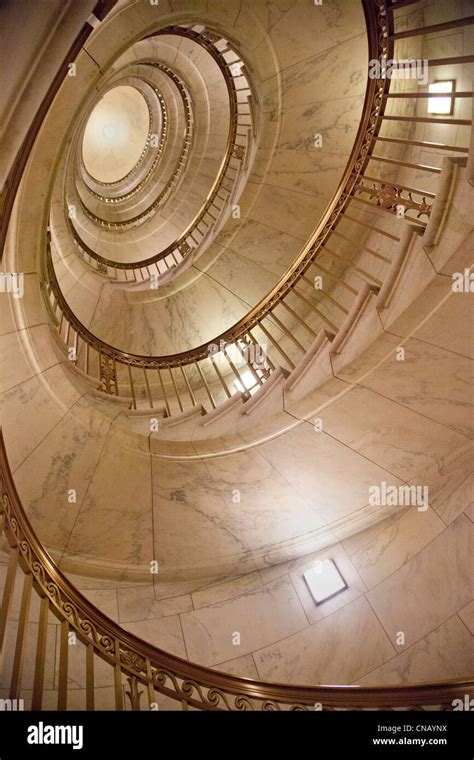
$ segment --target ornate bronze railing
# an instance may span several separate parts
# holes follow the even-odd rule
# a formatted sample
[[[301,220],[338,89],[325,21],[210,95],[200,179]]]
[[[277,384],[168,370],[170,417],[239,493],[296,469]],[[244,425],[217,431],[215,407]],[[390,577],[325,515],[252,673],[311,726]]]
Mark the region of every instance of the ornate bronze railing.
[[[188,161],[193,137],[193,124],[191,103],[189,95],[184,85],[174,72],[166,66],[156,62],[146,64],[162,71],[175,84],[182,102],[185,125],[181,150],[175,162],[170,176],[164,186],[150,206],[138,215],[123,222],[108,220],[92,213],[82,201],[81,206],[87,216],[100,226],[109,229],[120,229],[136,223],[152,213],[167,196],[175,185],[178,178],[183,171]],[[107,203],[116,203],[124,201],[134,195],[146,185],[156,171],[163,147],[161,143],[150,169],[129,191],[115,197],[96,196]],[[74,238],[81,253],[88,253],[90,260],[94,259],[98,262],[106,262],[91,249],[85,245],[77,231],[73,228]],[[167,113],[165,103],[161,95],[157,94],[165,114],[167,126]]]
[[[10,699],[22,698],[22,681],[27,653],[27,630],[32,593],[40,597],[31,709],[41,711],[43,704],[49,615],[55,615],[60,627],[59,662],[56,709],[68,710],[68,673],[70,645],[79,646],[83,653],[85,673],[85,709],[94,711],[96,703],[95,667],[98,657],[110,667],[110,679],[113,684],[115,710],[158,710],[160,694],[175,700],[177,710],[192,708],[214,711],[330,710],[397,709],[452,709],[454,700],[473,692],[473,677],[442,682],[377,687],[339,686],[304,686],[259,681],[223,673],[189,662],[147,643],[121,628],[87,600],[59,569],[36,535],[21,504],[9,466],[3,435],[0,430],[0,519],[9,549],[9,558],[0,613],[0,663],[11,666],[8,688]],[[12,620],[11,605],[17,580],[22,576],[23,581],[18,621]],[[14,648],[7,652],[4,645],[7,624],[16,629]]]
[[[229,129],[226,147],[217,175],[200,209],[192,221],[178,239],[156,254],[138,262],[118,262],[100,255],[84,242],[74,225],[68,220],[79,253],[87,263],[98,268],[100,272],[116,279],[148,280],[152,273],[159,277],[163,274],[164,270],[177,265],[197,248],[201,242],[220,221],[223,215],[230,213],[229,200],[240,176],[242,166],[251,146],[251,135],[254,128],[252,110],[248,102],[238,99],[246,94],[248,100],[253,95],[250,83],[245,90],[236,86],[236,81],[243,78],[242,68],[245,64],[239,59],[229,63],[215,46],[222,38],[206,29],[199,32],[187,27],[171,26],[163,29],[151,36],[171,34],[193,40],[207,51],[219,67],[226,85],[229,99]],[[182,171],[184,164],[181,157],[168,182],[149,206],[138,214],[122,221],[110,221],[86,210],[86,215],[102,228],[110,230],[126,228],[146,220],[164,203]],[[180,80],[168,67],[150,60],[142,60],[135,64],[158,68],[171,77],[178,87],[185,102],[186,120],[190,120],[191,109],[188,95]],[[184,145],[188,151],[191,141],[187,132]]]
[[[131,169],[122,177],[117,180],[109,182],[99,180],[90,174],[82,160],[80,164],[81,171],[83,172],[83,177],[87,182],[87,179],[92,181],[96,184],[105,188],[110,186],[110,188],[119,186],[125,183],[137,170],[141,166],[149,152],[149,146],[151,137],[153,130],[153,123],[154,121],[152,107],[149,99],[144,93],[140,91],[141,95],[145,101],[148,113],[148,126],[147,135],[144,146],[139,157]]]
[[[129,190],[121,194],[114,196],[107,196],[97,193],[90,188],[87,189],[92,195],[103,203],[112,204],[122,203],[132,197],[142,189],[148,182],[153,175],[158,163],[162,158],[164,148],[168,134],[168,114],[166,104],[161,94],[158,89],[154,87],[155,94],[158,100],[162,115],[162,125],[160,141],[152,163],[145,176]]]
[[[386,112],[387,103],[402,98],[415,101],[428,93],[416,91],[391,91],[391,79],[382,74],[377,78],[368,78],[361,122],[349,160],[336,192],[314,232],[293,263],[269,293],[237,323],[208,342],[189,350],[165,356],[143,356],[124,352],[98,339],[73,314],[62,294],[51,265],[45,279],[45,292],[62,340],[69,348],[74,341],[73,361],[79,368],[96,378],[101,390],[129,398],[131,407],[163,407],[165,416],[201,405],[214,408],[240,390],[247,394],[264,383],[279,364],[291,371],[304,355],[321,328],[336,334],[359,290],[352,284],[357,281],[377,288],[382,285],[381,274],[374,275],[371,267],[354,260],[359,251],[386,271],[391,262],[388,256],[344,234],[342,225],[346,222],[357,225],[364,233],[373,232],[397,243],[399,236],[385,229],[380,220],[384,213],[400,224],[407,221],[423,229],[430,214],[435,194],[398,181],[375,176],[386,167],[438,175],[440,169],[379,155],[376,150],[390,144],[401,150],[418,143],[442,154],[452,151],[467,153],[467,148],[381,134],[382,127],[400,121],[472,124],[470,120],[443,118],[437,120]],[[379,0],[364,0],[363,4],[367,25],[369,61],[393,60],[395,44],[401,34],[395,31],[394,11],[399,6]],[[315,276],[330,284],[318,290],[313,289]],[[369,223],[360,212],[368,208],[375,212]],[[452,65],[453,59],[436,59],[436,65]],[[468,63],[474,56],[464,56],[455,63]],[[462,92],[452,97],[473,97],[471,92]],[[256,354],[264,357],[263,362],[255,361]],[[339,288],[339,296],[334,295],[334,284]],[[425,32],[421,28],[416,30],[418,36]],[[295,326],[299,328],[301,334],[295,335]],[[348,256],[347,243],[352,249]]]
[[[158,165],[162,158],[168,135],[168,113],[165,101],[158,89],[150,84],[149,86],[153,89],[161,115],[161,124],[160,141],[154,153],[153,160],[145,175],[138,182],[134,183],[131,189],[122,190],[118,195],[104,195],[96,191],[86,183],[87,191],[95,198],[105,204],[116,204],[124,202],[140,191],[148,182],[153,175]],[[81,205],[87,215],[91,213],[86,205],[81,198]],[[147,150],[150,143],[150,135],[147,141]]]
[[[70,63],[75,60],[90,36],[93,32],[93,25],[86,21],[69,49],[44,97],[16,156],[2,189],[0,223],[0,261],[2,258],[10,220],[17,192],[32,149],[43,122],[53,101],[63,82],[68,75]],[[91,13],[101,22],[109,14],[117,3],[117,0],[98,0]]]

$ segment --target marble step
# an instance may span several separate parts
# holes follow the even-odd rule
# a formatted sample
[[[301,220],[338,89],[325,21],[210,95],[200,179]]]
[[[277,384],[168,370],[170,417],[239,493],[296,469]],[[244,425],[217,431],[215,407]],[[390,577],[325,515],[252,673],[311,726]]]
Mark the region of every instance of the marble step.
[[[170,437],[171,439],[180,438],[190,438],[199,419],[206,415],[206,409],[200,404],[173,415],[159,420],[159,433],[161,438],[165,438]],[[151,412],[143,410],[143,416],[148,418]]]
[[[381,481],[392,482],[391,456],[382,444],[374,464],[345,442],[344,434],[339,444],[330,433],[324,440],[305,423],[284,434],[286,440],[267,440],[262,451],[241,441],[239,450],[221,452],[227,441],[212,441],[205,447],[150,438],[150,446],[116,424],[93,425],[101,439],[84,439],[92,427],[89,416],[78,418],[75,410],[54,430],[54,441],[48,436],[15,476],[24,504],[35,504],[34,523],[42,535],[50,536],[54,525],[71,522],[73,532],[66,547],[55,537],[56,556],[62,556],[63,568],[108,577],[121,576],[141,580],[147,577],[146,561],[152,550],[149,537],[155,523],[157,545],[168,579],[199,577],[217,565],[221,573],[248,571],[295,558],[333,543],[335,536],[342,540],[388,516],[385,506],[378,511],[366,505],[367,485]],[[77,515],[70,504],[65,505],[61,487],[65,479],[85,491],[85,503],[78,502]],[[340,420],[357,419],[358,401],[341,413]],[[290,485],[282,474],[291,473],[292,462],[302,470]],[[425,380],[433,396],[437,396],[437,372]],[[236,508],[231,500],[234,487],[242,490],[241,506]],[[100,531],[89,532],[90,516],[100,520]],[[164,421],[163,432],[176,430],[173,418]],[[167,533],[178,512],[181,517],[177,531]],[[50,468],[51,456],[55,463],[60,457],[67,469]],[[401,372],[395,386],[403,377],[402,364],[391,368],[392,374]],[[261,525],[263,540],[253,532],[256,524]],[[318,488],[329,488],[320,504]],[[131,498],[134,505],[133,520],[128,518]],[[95,416],[100,414],[99,404],[90,407]],[[303,529],[294,536],[295,519]],[[452,432],[446,435],[446,447],[451,446]],[[379,420],[390,422],[382,409]],[[267,397],[280,386],[276,380]],[[309,511],[305,506],[306,499],[314,503]],[[195,410],[195,423],[199,424],[199,410]],[[117,514],[122,526],[118,538]],[[384,406],[394,408],[387,399]],[[404,480],[405,472],[396,475]],[[35,471],[34,484],[30,472]]]
[[[241,392],[237,392],[214,409],[208,412],[204,411],[203,415],[195,420],[195,424],[192,431],[192,439],[202,439],[213,438],[227,433],[231,433],[237,426],[242,411],[245,394]],[[174,425],[176,433],[181,435],[183,431],[182,424],[179,429]]]
[[[349,364],[378,338],[383,334],[383,326],[377,308],[377,297],[381,288],[365,283],[361,288],[348,314],[331,344],[330,354],[334,375]]]
[[[257,417],[270,416],[284,410],[283,395],[296,402],[322,385],[349,364],[397,320],[404,311],[419,297],[434,278],[438,277],[434,262],[438,249],[442,249],[444,263],[452,256],[453,248],[467,229],[465,222],[467,196],[472,195],[472,189],[467,181],[466,158],[445,158],[443,162],[440,189],[426,230],[412,225],[405,226],[387,277],[381,288],[366,284],[360,290],[349,313],[335,336],[326,330],[321,330],[297,367],[289,375],[279,368],[254,396],[243,405],[241,395],[237,394],[209,413],[199,407],[174,416],[159,427],[167,429],[173,438],[183,439],[188,435],[202,439],[246,427],[250,416],[252,426]],[[138,411],[148,417],[153,410]],[[130,399],[119,399],[125,403],[130,403]],[[458,232],[453,236],[451,226]]]
[[[387,276],[376,299],[376,305],[385,329],[389,328],[397,319],[421,294],[434,278],[438,277],[430,259],[425,250],[423,243],[422,229],[408,224],[404,229],[396,254],[393,259]]]
[[[290,393],[292,400],[300,399],[332,378],[334,373],[348,364],[383,333],[383,326],[376,307],[376,301],[379,289],[366,283],[361,289],[350,311],[336,336],[324,330],[320,331],[301,363],[290,373],[280,367],[275,370],[268,381],[243,404],[243,393],[236,394],[208,413],[201,405],[160,421],[159,436],[176,440],[213,438],[224,434],[231,435],[255,426],[256,422],[285,411],[284,397]],[[143,410],[143,415],[150,416],[150,410]]]
[[[439,189],[428,224],[423,235],[423,243],[425,250],[437,272],[445,274],[452,274],[448,262],[454,252],[458,248],[473,229],[472,220],[472,208],[474,208],[474,189],[468,179],[468,174],[465,157],[445,157],[442,162]]]
[[[319,386],[323,384],[332,377],[331,357],[330,356],[331,346],[335,336],[323,328],[317,335],[306,354],[298,365],[289,375],[285,385],[285,393],[290,394],[292,399],[300,399]]]
[[[245,403],[242,412],[242,417],[249,419],[253,425],[255,420],[277,412],[283,410],[283,393],[286,382],[289,375],[289,371],[282,367],[277,367],[268,380],[261,386],[257,390]]]

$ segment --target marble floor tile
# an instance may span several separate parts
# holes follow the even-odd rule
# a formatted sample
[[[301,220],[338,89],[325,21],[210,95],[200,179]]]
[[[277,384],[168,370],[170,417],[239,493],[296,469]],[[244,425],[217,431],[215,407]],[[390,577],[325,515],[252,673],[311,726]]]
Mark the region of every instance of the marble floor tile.
[[[430,468],[440,469],[446,456],[465,445],[464,437],[453,431],[371,390],[360,387],[356,387],[321,413],[325,431],[335,438],[403,480],[411,480],[420,473]]]
[[[117,589],[119,617],[120,623],[142,620],[159,618],[177,614],[188,611],[193,609],[191,597],[189,594],[159,600],[155,598],[154,590],[151,585],[145,588],[135,589]]]
[[[236,598],[218,604],[181,615],[183,628],[189,660],[206,665],[211,665],[235,659],[289,635],[307,626],[307,620],[291,581],[286,577]],[[237,638],[235,634],[240,634],[240,645]]]
[[[89,589],[82,592],[93,605],[115,622],[119,621],[118,608],[117,593],[116,589]]]
[[[419,339],[469,358],[474,359],[474,343],[470,331],[459,329],[460,325],[474,324],[474,305],[469,293],[456,293],[440,308],[436,312],[426,324],[416,331],[415,337]]]
[[[429,544],[400,568],[367,593],[367,598],[392,641],[396,638],[397,632],[404,632],[406,646],[410,646],[433,630],[466,605],[474,597],[474,576],[472,564],[474,529],[465,516],[462,515]]]
[[[405,361],[396,361],[394,352],[392,361],[387,361],[380,365],[363,381],[363,385],[403,405],[468,437],[472,437],[474,430],[470,408],[472,401],[473,364],[467,359],[459,355],[417,340],[410,339],[404,343],[405,353]]]
[[[127,435],[112,427],[95,468],[67,546],[67,552],[120,561],[124,564],[148,565],[153,558],[151,468],[147,440],[141,445],[139,437]]]
[[[328,524],[337,519],[367,505],[369,501],[369,487],[382,481],[399,486],[400,482],[388,472],[330,436],[324,432],[316,432],[311,424],[305,423],[281,437],[262,445],[260,449],[266,458],[281,475],[303,497],[311,500],[318,513]]]
[[[63,365],[58,364],[7,391],[0,396],[0,408],[3,432],[10,466],[13,472],[41,442],[64,416],[80,396],[80,392],[71,384],[69,375]],[[25,421],[28,425],[28,436],[24,434]]]
[[[298,62],[306,57],[310,50],[314,53],[326,50],[333,45],[341,46],[349,40],[355,33],[364,31],[364,23],[361,12],[361,8],[351,4],[347,4],[342,0],[337,0],[326,7],[324,3],[319,6],[309,3],[296,2],[284,5],[286,12],[269,30],[271,38],[280,54],[282,68]],[[271,5],[281,9],[282,5],[280,2]],[[354,50],[354,55],[357,61],[357,54]],[[318,34],[314,33],[317,28]],[[276,9],[271,12],[276,13]]]
[[[464,513],[473,524],[474,522],[474,502],[472,502],[467,508]]]
[[[192,597],[194,609],[211,606],[260,588],[262,585],[262,581],[258,571],[244,576],[215,584],[206,588],[192,593]]]
[[[459,611],[458,614],[461,619],[466,626],[468,628],[472,635],[474,635],[474,600],[467,604],[464,608]]]
[[[357,681],[359,684],[371,686],[423,682],[468,677],[472,675],[474,667],[474,649],[472,637],[457,616],[453,616],[439,627],[410,647]]]
[[[309,56],[304,60],[287,67],[283,73],[285,83],[284,92],[284,108],[304,103],[311,105],[314,101],[319,99],[318,94],[323,82],[333,77],[338,80],[337,97],[349,97],[360,94],[363,89],[364,73],[364,59],[366,55],[366,35],[363,31],[333,48]],[[341,76],[341,72],[346,72],[351,70],[351,77]]]
[[[206,467],[211,476],[211,485],[215,492],[220,494],[227,514],[226,521],[233,533],[241,538],[250,549],[270,546],[279,542],[299,538],[323,525],[325,521],[318,513],[309,499],[295,488],[281,472],[279,463],[269,461],[265,454],[267,444],[225,457],[210,459],[205,462]],[[279,440],[286,440],[288,433]],[[239,499],[238,503],[233,501],[234,497]]]
[[[465,445],[446,454],[436,467],[432,467],[419,475],[419,480],[429,488],[429,504],[441,517],[447,523],[453,519],[460,513],[459,502],[454,499],[455,492],[459,489],[463,490],[462,485],[471,475],[473,469],[474,447],[474,442],[466,438]],[[463,506],[466,502],[462,498]]]
[[[238,658],[212,666],[213,669],[220,672],[228,673],[242,677],[258,680],[258,675],[252,655],[248,654]]]
[[[246,558],[258,557],[271,546],[286,542],[300,543],[310,533],[322,527],[325,522],[313,506],[254,448],[227,456],[211,457],[203,461],[170,461],[153,464],[154,511],[157,542],[156,551],[165,568],[179,567],[183,570],[192,568],[195,561],[208,576],[220,569],[213,562],[227,562],[227,569],[223,568],[228,575],[231,571],[230,560],[233,566],[242,559],[247,563],[235,569],[242,575],[249,568]]]
[[[147,581],[119,580],[115,578],[111,579],[107,578],[90,577],[81,575],[77,575],[69,572],[67,574],[68,579],[84,594],[89,590],[116,589],[123,589],[147,587],[153,588],[153,582],[152,577]]]
[[[254,656],[260,678],[273,681],[302,684],[350,684],[394,655],[394,649],[366,599],[361,597],[302,631],[286,638],[279,642],[255,652]]]
[[[48,325],[39,325],[26,331],[13,332],[0,336],[0,364],[2,368],[0,379],[0,393],[8,390],[60,362],[59,356],[53,351],[51,338]],[[16,361],[9,360],[11,356],[16,356]]]
[[[286,575],[293,571],[297,572],[299,568],[315,559],[320,555],[321,551],[316,551],[294,559],[283,562],[281,562],[261,568],[258,571],[263,583],[266,584],[271,582],[276,579]]]
[[[18,311],[10,298],[0,297],[0,335],[15,332],[18,328],[19,324],[26,324],[32,328],[47,321],[42,299],[41,291],[36,272],[29,273],[24,273],[24,292],[21,301],[21,322]]]
[[[180,616],[176,615],[153,620],[146,620],[123,623],[123,628],[128,631],[157,647],[180,657],[187,658],[186,648],[184,642],[179,617]]]
[[[215,576],[206,578],[199,578],[187,581],[164,581],[158,574],[153,576],[153,585],[155,597],[158,601],[184,596],[197,590],[208,586],[221,580]]]
[[[35,529],[51,548],[64,548],[76,519],[105,440],[110,424],[110,418],[105,417],[85,401],[81,400],[75,404],[50,433],[15,472],[15,482],[21,499]],[[69,493],[72,488],[76,491],[75,501],[69,501]],[[31,472],[35,472],[35,478],[31,477]]]
[[[472,472],[460,483],[446,499],[437,501],[434,505],[436,511],[447,525],[459,516],[462,512],[466,511],[473,502],[474,494],[474,475]]]
[[[228,522],[229,505],[224,502],[220,494],[216,493],[206,468],[201,462],[169,462],[159,471],[159,475],[153,478],[153,510],[155,534],[154,550],[160,565],[160,573],[174,574],[178,570],[185,572],[189,579],[189,570],[196,567],[207,568],[207,577],[219,571],[216,560],[223,557],[237,558],[247,551],[246,543],[232,529]],[[152,470],[155,474],[155,462]],[[167,579],[171,576],[161,575]]]
[[[432,509],[420,513],[417,509],[408,508],[399,514],[391,517],[343,541],[344,546],[358,572],[370,589],[401,567],[443,531],[445,525]]]

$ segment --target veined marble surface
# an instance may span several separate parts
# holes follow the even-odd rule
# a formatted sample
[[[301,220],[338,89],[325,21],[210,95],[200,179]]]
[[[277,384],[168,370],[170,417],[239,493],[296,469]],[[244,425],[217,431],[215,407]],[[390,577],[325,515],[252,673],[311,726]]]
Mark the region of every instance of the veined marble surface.
[[[169,289],[125,295],[114,289],[95,298],[83,277],[69,290],[77,315],[102,339],[128,351],[152,355],[175,352],[205,341],[234,323],[272,287],[297,254],[319,220],[345,168],[357,130],[365,85],[364,71],[367,49],[362,8],[354,2],[349,10],[335,0],[324,7],[308,6],[303,2],[289,3],[283,7],[271,5],[236,8],[232,2],[225,12],[215,7],[216,18],[223,14],[242,41],[242,54],[248,54],[263,107],[260,144],[248,184],[239,202],[241,219],[230,219],[215,240],[215,246],[195,262],[191,277],[181,276],[170,299]],[[133,259],[140,259],[157,251],[153,236],[143,237],[153,221],[129,233],[94,232],[94,224],[84,221],[89,243],[98,246],[104,254],[121,259],[124,248]],[[196,46],[182,41],[176,54],[167,37],[145,43],[160,52],[166,63],[180,66],[190,85],[203,86],[196,79]],[[193,214],[183,204],[168,220],[169,241]],[[202,153],[208,155],[210,147],[219,156],[215,138]],[[323,135],[323,147],[315,147],[315,134]],[[164,229],[160,231],[160,245],[168,241]],[[328,82],[335,97],[327,101]],[[264,43],[258,29],[268,36]],[[135,16],[131,29],[140,22]],[[252,293],[248,292],[249,279],[252,283]],[[124,16],[135,15],[130,8]],[[199,305],[206,304],[205,314]],[[229,264],[233,275],[229,281]]]
[[[453,296],[412,335],[385,334],[360,357],[338,371],[335,386],[298,406],[279,411],[293,427],[279,437],[255,427],[261,440],[223,429],[218,440],[173,441],[173,435],[149,438],[127,422],[121,408],[92,396],[85,383],[70,386],[45,324],[38,324],[39,298],[32,288],[25,307],[31,329],[1,334],[2,370],[1,400],[5,407],[5,435],[15,466],[15,480],[35,527],[68,567],[110,570],[125,579],[76,580],[96,603],[128,628],[166,649],[228,671],[296,682],[396,683],[471,675],[473,622],[472,536],[474,521],[472,494],[472,433],[467,412],[472,396],[469,380],[472,354],[461,338],[469,303]],[[390,484],[421,483],[429,485],[431,497],[426,513],[408,507],[363,530],[368,488],[383,480]],[[316,609],[302,580],[303,571],[315,560],[334,557],[350,588]],[[38,235],[32,220],[40,216],[38,198],[28,198],[21,217],[18,261],[33,272]],[[286,5],[266,6],[247,45],[263,45],[265,25],[284,27]],[[336,522],[332,539],[308,555],[308,544],[290,546],[296,531],[317,533],[327,520]],[[160,560],[171,576],[184,569],[185,580],[126,576],[125,563],[144,570],[152,557]],[[251,250],[253,232],[259,229],[257,250],[267,275],[284,263],[264,257],[264,222],[251,221],[245,224],[246,241]],[[53,647],[47,651],[47,686],[53,695],[58,667]],[[125,32],[134,35],[152,11],[141,4]],[[84,695],[84,676],[76,662],[69,673],[78,698]],[[219,12],[237,26],[247,22],[231,3]],[[242,578],[211,577],[226,561],[234,573],[249,570]],[[275,562],[274,542],[285,543],[286,561],[264,567],[267,560]],[[92,87],[95,67],[89,61],[81,73],[81,83]],[[325,432],[317,433],[311,424],[312,412],[321,408]],[[27,179],[40,185],[45,171],[32,162]],[[336,22],[326,44],[345,46]],[[407,361],[396,363],[393,352],[403,339]],[[300,222],[310,221],[310,207],[301,204]],[[109,680],[99,672],[100,690],[113,689]],[[287,52],[287,69],[304,66]],[[109,50],[92,47],[99,60],[106,60]],[[447,265],[441,252],[433,251],[433,261]],[[66,499],[69,487],[77,490],[77,502]],[[57,625],[51,624],[47,639],[58,637]],[[294,228],[281,231],[293,241]],[[25,425],[31,425],[31,438],[24,437]],[[405,644],[396,642],[399,632],[405,634]],[[231,501],[237,488],[241,501]],[[54,161],[52,149],[43,159]],[[67,100],[59,117],[72,105]],[[250,552],[252,563],[241,561]]]

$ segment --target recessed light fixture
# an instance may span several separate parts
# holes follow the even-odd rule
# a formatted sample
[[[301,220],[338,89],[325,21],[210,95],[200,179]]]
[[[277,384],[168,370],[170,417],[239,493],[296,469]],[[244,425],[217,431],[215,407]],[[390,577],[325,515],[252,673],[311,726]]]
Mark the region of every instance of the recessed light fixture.
[[[453,113],[454,107],[454,99],[453,95],[455,82],[454,80],[446,80],[444,81],[436,81],[430,84],[428,89],[430,96],[428,99],[428,113],[435,115],[449,115]]]
[[[332,559],[326,559],[322,561],[319,561],[312,567],[304,573],[303,577],[316,604],[319,605],[349,587],[340,573],[335,563]]]

